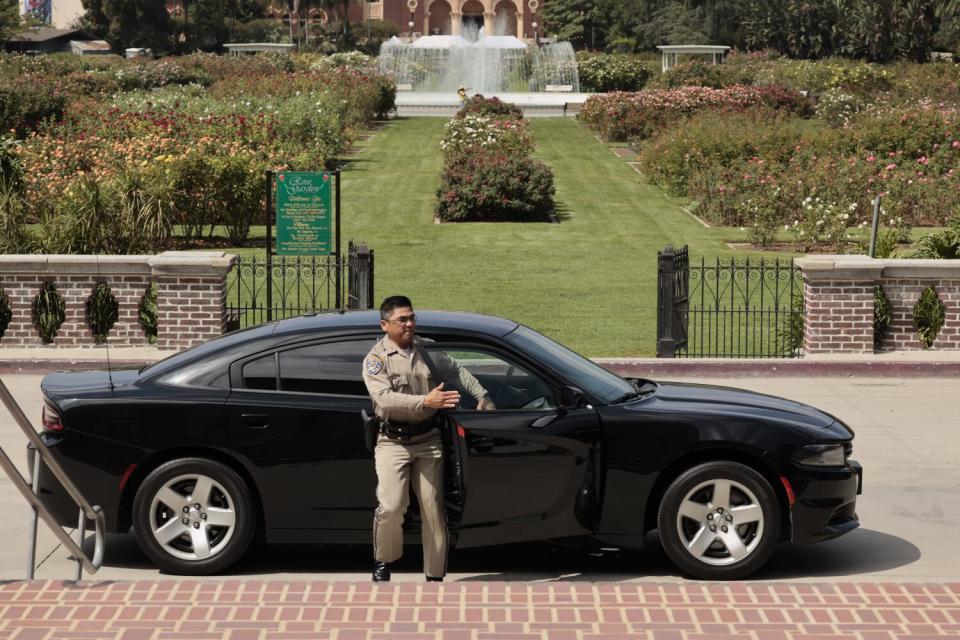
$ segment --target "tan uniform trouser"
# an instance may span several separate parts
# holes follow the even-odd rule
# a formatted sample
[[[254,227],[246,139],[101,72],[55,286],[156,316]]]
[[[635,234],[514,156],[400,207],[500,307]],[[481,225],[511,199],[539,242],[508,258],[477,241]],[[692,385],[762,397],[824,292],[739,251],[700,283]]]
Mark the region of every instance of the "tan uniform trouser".
[[[377,562],[392,562],[401,557],[403,548],[402,526],[409,499],[409,489],[411,481],[420,506],[425,574],[430,577],[442,577],[446,575],[447,531],[443,501],[443,447],[440,433],[435,430],[404,443],[380,435],[375,450],[375,463],[378,480],[377,491],[378,506],[375,513],[373,527],[374,557]]]

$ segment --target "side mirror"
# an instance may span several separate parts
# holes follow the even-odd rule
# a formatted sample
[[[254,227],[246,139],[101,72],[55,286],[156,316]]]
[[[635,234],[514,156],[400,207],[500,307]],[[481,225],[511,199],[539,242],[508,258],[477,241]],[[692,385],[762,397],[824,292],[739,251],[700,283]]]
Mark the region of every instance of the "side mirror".
[[[583,405],[584,401],[584,398],[582,390],[576,387],[566,386],[561,389],[560,408],[563,410],[569,410],[576,409]]]

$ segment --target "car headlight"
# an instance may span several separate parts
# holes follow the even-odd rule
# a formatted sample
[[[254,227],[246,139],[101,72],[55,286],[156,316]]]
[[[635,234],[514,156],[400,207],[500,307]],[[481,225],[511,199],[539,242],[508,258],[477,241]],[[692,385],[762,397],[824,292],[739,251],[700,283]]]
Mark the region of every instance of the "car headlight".
[[[845,443],[836,443],[834,444],[813,444],[805,446],[796,451],[793,456],[793,460],[798,464],[810,466],[844,466],[846,463]]]

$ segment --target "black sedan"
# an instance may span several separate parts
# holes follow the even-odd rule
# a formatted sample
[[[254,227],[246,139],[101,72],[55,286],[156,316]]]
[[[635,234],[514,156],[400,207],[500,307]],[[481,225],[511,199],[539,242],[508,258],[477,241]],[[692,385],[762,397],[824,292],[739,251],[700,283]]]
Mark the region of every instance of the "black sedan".
[[[471,372],[489,393],[497,409],[478,412],[465,392],[460,406],[446,413],[446,506],[452,544],[459,548],[568,537],[627,548],[642,548],[646,532],[657,529],[666,553],[683,572],[702,579],[740,578],[762,567],[779,541],[810,542],[831,538],[857,528],[856,497],[860,492],[861,466],[850,459],[853,431],[832,416],[804,404],[735,389],[621,378],[525,326],[498,317],[425,311],[417,316],[426,356],[444,354]],[[376,311],[307,315],[228,334],[137,371],[55,373],[44,377],[43,439],[88,499],[104,509],[110,533],[133,531],[144,552],[163,570],[184,575],[220,572],[239,560],[257,535],[269,543],[370,543],[376,480],[371,453],[365,448],[359,412],[371,406],[361,375],[362,359],[381,334]],[[40,468],[40,493],[65,525],[75,524],[76,509],[52,476]],[[418,517],[411,513],[404,528],[411,541],[417,540]]]

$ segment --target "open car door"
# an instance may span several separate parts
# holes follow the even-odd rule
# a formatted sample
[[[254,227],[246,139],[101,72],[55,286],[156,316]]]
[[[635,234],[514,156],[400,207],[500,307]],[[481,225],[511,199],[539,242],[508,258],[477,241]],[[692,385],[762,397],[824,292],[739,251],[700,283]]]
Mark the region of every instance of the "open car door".
[[[444,382],[446,390],[458,389],[462,404],[448,412],[449,463],[455,465],[451,478],[462,504],[456,546],[465,547],[577,535],[591,532],[597,523],[600,499],[601,430],[597,411],[587,406],[561,408],[561,391],[531,367],[523,365],[510,355],[485,346],[439,342],[420,345],[434,367],[434,379]],[[493,404],[480,410],[477,394]]]

